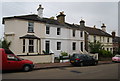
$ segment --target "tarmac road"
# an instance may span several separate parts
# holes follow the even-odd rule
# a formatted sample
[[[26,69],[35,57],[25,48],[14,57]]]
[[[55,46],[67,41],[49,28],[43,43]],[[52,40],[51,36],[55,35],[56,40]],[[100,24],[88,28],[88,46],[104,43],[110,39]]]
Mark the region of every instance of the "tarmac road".
[[[64,67],[58,68],[48,69],[34,70],[30,72],[15,72],[7,73],[3,73],[2,78],[5,79],[118,79],[118,63],[114,63],[112,64],[106,64],[94,66],[90,66],[74,67]]]

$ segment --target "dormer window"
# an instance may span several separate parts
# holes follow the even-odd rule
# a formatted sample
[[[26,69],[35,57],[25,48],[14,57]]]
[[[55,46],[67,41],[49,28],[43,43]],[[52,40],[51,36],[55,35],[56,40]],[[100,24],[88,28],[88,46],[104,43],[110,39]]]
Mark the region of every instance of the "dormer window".
[[[28,33],[34,33],[34,22],[28,22]]]

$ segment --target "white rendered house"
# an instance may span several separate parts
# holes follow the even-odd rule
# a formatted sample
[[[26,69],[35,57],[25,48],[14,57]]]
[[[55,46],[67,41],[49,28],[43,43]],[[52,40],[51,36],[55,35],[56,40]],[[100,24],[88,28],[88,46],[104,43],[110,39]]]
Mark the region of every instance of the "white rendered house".
[[[48,53],[54,53],[55,57],[59,57],[61,53],[62,52],[66,52],[71,55],[74,53],[87,53],[88,50],[89,52],[88,42],[100,41],[104,46],[104,49],[112,52],[113,51],[113,47],[112,36],[106,32],[106,27],[104,24],[101,26],[102,30],[95,27],[96,26],[92,27],[85,26],[85,21],[83,20],[80,21],[80,25],[70,24],[65,22],[65,16],[66,16],[62,11],[57,17],[57,19],[51,18],[44,18],[43,15],[43,9],[41,5],[40,4],[38,10],[37,8],[38,14],[38,15],[33,14],[29,15],[23,15],[19,16],[7,17],[3,18],[3,23],[5,27],[5,37],[7,40],[12,42],[10,48],[16,55],[24,55],[39,54],[43,54],[43,50],[44,51]]]
[[[39,54],[43,54],[43,50],[48,53],[54,53],[55,57],[56,57],[60,56],[61,52],[66,52],[69,54],[77,53],[81,53],[85,51],[85,36],[84,38],[85,31],[82,29],[73,24],[69,24],[65,22],[65,16],[63,12],[62,12],[57,16],[57,20],[49,18],[44,18],[42,13],[43,9],[40,4],[38,10],[37,8],[38,14],[38,15],[33,14],[29,15],[18,16],[8,17],[3,18],[3,23],[5,27],[5,37],[7,40],[12,42],[10,48],[16,55],[24,55]]]

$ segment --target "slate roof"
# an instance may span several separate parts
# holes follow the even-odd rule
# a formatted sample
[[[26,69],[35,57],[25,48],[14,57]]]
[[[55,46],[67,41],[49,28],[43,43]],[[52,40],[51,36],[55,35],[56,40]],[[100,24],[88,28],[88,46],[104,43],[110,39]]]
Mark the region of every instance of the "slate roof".
[[[41,18],[34,14],[30,14],[32,15],[26,15],[20,16],[6,17],[3,18],[3,23],[4,25],[4,20],[7,19],[11,19],[15,18],[19,19],[28,20],[36,21],[45,23],[59,25],[64,25],[62,24],[61,24],[56,20],[48,18]]]
[[[120,37],[117,37],[117,36],[113,38],[113,43],[120,43]]]
[[[81,27],[82,29],[86,31],[91,35],[103,36],[112,37],[112,35],[108,34],[108,33],[101,30],[101,29],[90,27],[84,26],[86,27]]]
[[[48,18],[39,18],[36,14],[33,14],[29,15],[18,16],[8,17],[4,17],[3,20],[3,25],[5,21],[5,19],[11,19],[15,18],[19,19],[28,20],[34,21],[41,22],[49,24],[57,25],[66,27],[74,29],[84,30],[88,32],[90,35],[95,35],[102,36],[113,37],[111,35],[106,32],[105,32],[100,29],[95,28],[91,27],[86,27],[88,26],[83,27],[79,25],[71,24],[67,23],[63,24],[59,23],[57,20]]]
[[[28,35],[29,34],[26,35],[19,38],[21,39],[25,39],[23,38],[32,39],[40,39],[40,38],[34,35]]]

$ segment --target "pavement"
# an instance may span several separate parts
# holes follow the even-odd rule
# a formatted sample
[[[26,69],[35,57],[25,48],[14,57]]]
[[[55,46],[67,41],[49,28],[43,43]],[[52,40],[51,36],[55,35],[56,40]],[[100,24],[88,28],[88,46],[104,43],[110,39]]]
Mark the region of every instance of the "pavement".
[[[66,67],[71,67],[73,66],[69,63],[71,62],[66,62],[62,63],[41,63],[35,64],[34,69],[34,70],[43,69],[57,68]],[[101,64],[111,64],[113,62],[111,61],[100,61],[98,62],[99,66]]]

